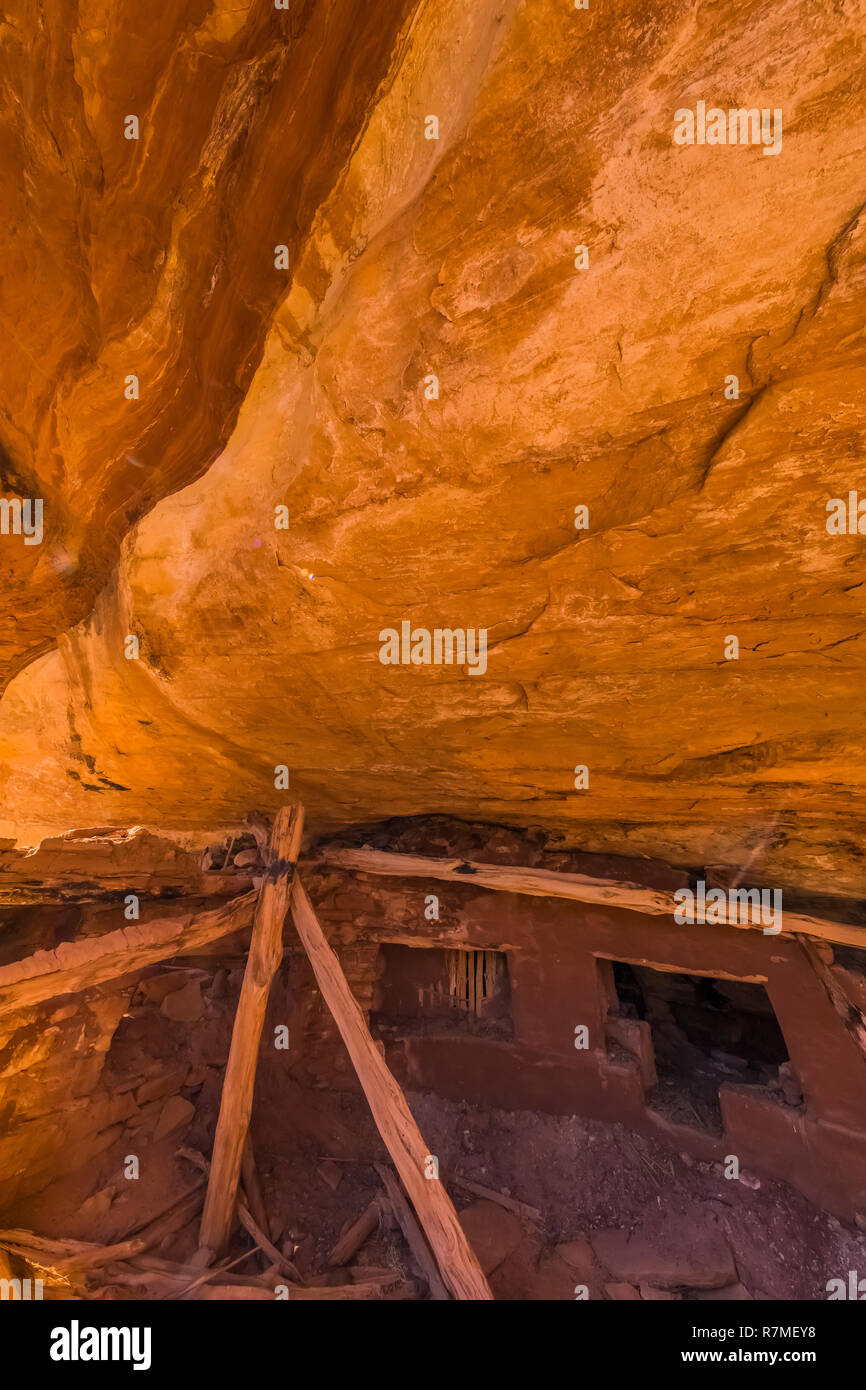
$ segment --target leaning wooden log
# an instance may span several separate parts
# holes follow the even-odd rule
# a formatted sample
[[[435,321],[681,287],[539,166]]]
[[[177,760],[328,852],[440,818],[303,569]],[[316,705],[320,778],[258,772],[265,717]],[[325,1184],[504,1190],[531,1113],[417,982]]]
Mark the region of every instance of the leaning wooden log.
[[[427,1282],[431,1298],[436,1301],[448,1300],[448,1293],[427,1243],[408,1202],[393,1174],[384,1165],[376,1164],[376,1170],[382,1180],[390,1204],[417,1265]]]
[[[269,1219],[258,1175],[251,1138],[248,1132],[243,1148],[241,1169],[244,1189],[246,1194],[248,1208],[265,1235],[270,1238],[271,1232]]]
[[[207,1196],[202,1217],[200,1248],[221,1256],[229,1240],[241,1168],[243,1150],[249,1128],[258,1053],[271,982],[282,957],[282,937],[303,830],[303,809],[296,806],[279,810],[276,817],[270,842],[270,861],[265,869],[256,909],[249,954],[234,1024],[216,1131]]]
[[[64,943],[52,950],[39,951],[28,957],[0,968],[0,1018],[62,995],[75,993],[168,959],[188,949],[232,933],[252,923],[257,897],[256,892],[249,892],[213,910],[132,924],[100,936]]]
[[[372,1039],[364,1017],[335,954],[329,946],[300,879],[296,877],[292,899],[292,915],[296,929],[309,958],[321,993],[338,1027],[368,1101],[377,1126],[413,1204],[447,1288],[458,1299],[493,1299],[489,1286],[462,1229],[449,1196],[438,1179],[425,1177],[429,1153],[401,1090]]]
[[[624,909],[651,915],[672,916],[678,908],[673,891],[653,889],[635,884],[549,870],[480,863],[457,859],[440,859],[381,851],[366,847],[356,849],[323,847],[316,856],[318,862],[345,869],[377,875],[440,880],[531,896],[550,897]],[[866,947],[866,929],[785,910],[780,916],[783,933],[802,933],[835,943]],[[742,910],[749,920],[732,920],[726,924],[739,928],[763,930],[759,909],[743,900]],[[695,918],[694,925],[702,925],[701,919]],[[710,925],[726,925],[721,921]]]
[[[176,896],[234,896],[252,887],[250,874],[203,870],[197,856],[168,839],[136,826],[131,829],[80,831],[44,839],[38,847],[0,849],[0,906],[119,899],[130,893],[143,897]]]
[[[382,1205],[378,1198],[374,1198],[356,1220],[343,1233],[333,1248],[329,1257],[329,1264],[335,1266],[345,1266],[378,1227],[382,1216]]]

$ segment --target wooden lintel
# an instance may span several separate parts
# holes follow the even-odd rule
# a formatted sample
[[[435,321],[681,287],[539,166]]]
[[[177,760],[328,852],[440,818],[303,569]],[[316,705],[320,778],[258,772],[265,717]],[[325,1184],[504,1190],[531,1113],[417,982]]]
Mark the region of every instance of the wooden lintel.
[[[0,1018],[65,994],[75,993],[147,967],[250,926],[254,915],[257,893],[249,892],[213,910],[132,924],[100,936],[63,943],[52,950],[43,950],[0,968]]]
[[[233,1221],[244,1148],[249,1127],[259,1047],[271,983],[283,954],[282,934],[291,896],[294,873],[303,831],[303,812],[300,805],[281,809],[276,816],[271,837],[269,858],[257,904],[248,958],[233,1028],[214,1143],[208,1190],[201,1222],[200,1249],[219,1257],[227,1246]]]
[[[317,862],[344,869],[389,877],[431,879],[532,896],[563,899],[658,916],[673,916],[678,907],[673,891],[653,889],[635,884],[555,871],[506,865],[495,865],[456,859],[440,859],[377,850],[366,847],[356,849],[324,847],[316,855]],[[866,929],[811,916],[783,910],[780,917],[782,933],[802,934],[836,943],[866,948]],[[763,930],[763,925],[757,916],[754,920],[710,922],[695,920],[690,925],[728,926],[750,930]]]
[[[412,1203],[443,1280],[452,1297],[462,1300],[492,1300],[492,1293],[441,1180],[431,1172],[431,1157],[401,1090],[370,1035],[367,1023],[335,954],[328,943],[300,879],[296,877],[292,899],[292,917],[299,936],[309,958],[321,993],[338,1027],[368,1101],[374,1119]]]

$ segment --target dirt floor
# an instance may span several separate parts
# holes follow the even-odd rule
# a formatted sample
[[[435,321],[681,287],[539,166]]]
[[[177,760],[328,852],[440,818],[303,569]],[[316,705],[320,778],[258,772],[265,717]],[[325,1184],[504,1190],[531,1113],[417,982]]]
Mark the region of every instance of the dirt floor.
[[[727,1297],[808,1300],[826,1298],[826,1281],[866,1267],[866,1236],[814,1207],[789,1187],[744,1174],[745,1182],[725,1180],[718,1165],[696,1163],[620,1127],[529,1112],[482,1111],[411,1093],[408,1101],[460,1211],[470,1210],[468,1230],[498,1297],[572,1299],[579,1284],[587,1287],[589,1297],[631,1297],[622,1288],[667,1287],[686,1297],[707,1297],[700,1283],[721,1281]],[[256,1149],[264,1194],[277,1244],[317,1284],[330,1267],[329,1253],[340,1233],[382,1187],[371,1161],[384,1159],[362,1097],[330,1096],[336,1123],[350,1130],[361,1148],[368,1143],[368,1159],[335,1158],[331,1150],[343,1148],[301,1133],[273,1148],[259,1115]],[[30,1202],[18,1219],[31,1229],[106,1242],[122,1238],[131,1227],[155,1215],[193,1183],[197,1171],[175,1151],[202,1139],[198,1123],[187,1131],[146,1147],[141,1178],[134,1184],[122,1178],[123,1153],[107,1153],[98,1171],[64,1180]],[[356,1264],[417,1275],[399,1229],[390,1221],[359,1253]],[[562,1250],[612,1231],[624,1231],[637,1254],[636,1262],[605,1267],[587,1248]],[[541,1219],[521,1219],[460,1187],[456,1174],[538,1209]],[[184,1262],[197,1245],[197,1221],[154,1252]],[[727,1282],[713,1272],[726,1266],[712,1255],[720,1238],[731,1250],[735,1273]],[[331,1107],[320,1094],[311,1096],[324,1127]],[[243,1251],[250,1239],[238,1230],[232,1253]],[[237,1269],[252,1274],[261,1268],[254,1256]]]

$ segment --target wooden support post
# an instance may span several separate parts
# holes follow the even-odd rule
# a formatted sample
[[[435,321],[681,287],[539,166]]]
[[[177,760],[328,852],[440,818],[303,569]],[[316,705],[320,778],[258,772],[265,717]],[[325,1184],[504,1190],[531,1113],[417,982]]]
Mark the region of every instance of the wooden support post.
[[[292,918],[310,960],[321,992],[339,1029],[368,1100],[375,1121],[415,1209],[448,1290],[456,1299],[493,1300],[491,1292],[475,1255],[463,1231],[447,1192],[439,1179],[425,1177],[429,1153],[401,1091],[374,1042],[334,951],[329,946],[301,881],[296,876],[292,898]]]
[[[209,1183],[201,1223],[200,1248],[218,1257],[224,1252],[231,1232],[244,1146],[249,1128],[258,1053],[271,982],[282,957],[282,931],[288,909],[303,827],[302,807],[281,808],[276,817],[270,843],[270,862],[266,867],[255,916],[248,959],[232,1033],[213,1150]]]

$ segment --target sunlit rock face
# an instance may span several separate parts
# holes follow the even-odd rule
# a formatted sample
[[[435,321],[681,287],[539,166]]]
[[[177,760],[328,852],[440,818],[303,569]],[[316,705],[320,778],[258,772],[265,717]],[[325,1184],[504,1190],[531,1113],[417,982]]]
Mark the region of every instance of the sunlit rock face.
[[[408,0],[377,0],[375,21],[360,0],[294,0],[282,10],[260,0],[174,0],[129,5],[120,0],[10,0],[0,18],[0,273],[0,494],[44,500],[44,544],[0,544],[0,579],[6,599],[0,621],[0,685],[71,623],[87,615],[131,523],[165,495],[205,472],[231,433],[254,371],[272,312],[285,293],[289,276],[274,265],[276,244],[297,256],[319,204],[337,179],[385,72]]]
[[[150,459],[164,497],[133,526],[91,612],[11,682],[0,708],[5,833],[27,839],[74,824],[141,823],[195,834],[302,796],[313,827],[429,811],[542,827],[583,848],[743,869],[747,878],[820,893],[863,894],[863,535],[827,532],[827,501],[866,491],[864,456],[866,233],[866,24],[862,6],[624,4],[577,11],[564,0],[433,2],[394,22],[378,84],[373,39],[363,78],[356,75],[360,21],[332,61],[334,103],[304,109],[280,132],[261,108],[274,175],[242,209],[228,193],[217,239],[176,238],[172,299],[118,265],[96,297],[103,316],[145,317],[168,354],[189,353],[189,377]],[[97,503],[118,514],[110,461],[130,451],[123,407],[96,408],[71,368],[63,428],[91,472],[55,469],[73,529],[90,528]],[[251,304],[228,287],[215,334],[196,290],[232,255],[272,263],[276,203],[296,209],[302,192],[285,295]],[[415,628],[487,630],[486,668],[381,663],[381,632],[407,621]],[[782,146],[675,144],[675,112],[696,106],[782,110]],[[204,198],[211,180],[181,118],[171,119],[171,166],[186,167],[186,199]],[[214,353],[243,399],[238,412],[208,407],[202,381]],[[332,134],[340,104],[364,97],[353,146]],[[62,315],[63,360],[88,356],[80,324]],[[226,44],[263,43],[249,16]],[[139,206],[136,180],[124,191],[126,218]],[[290,792],[275,789],[275,767],[290,769]],[[289,530],[274,527],[277,507],[289,508]],[[129,103],[114,75],[115,113]],[[120,326],[104,338],[114,364]],[[142,224],[140,260],[155,254]],[[100,227],[110,217],[94,189]]]

